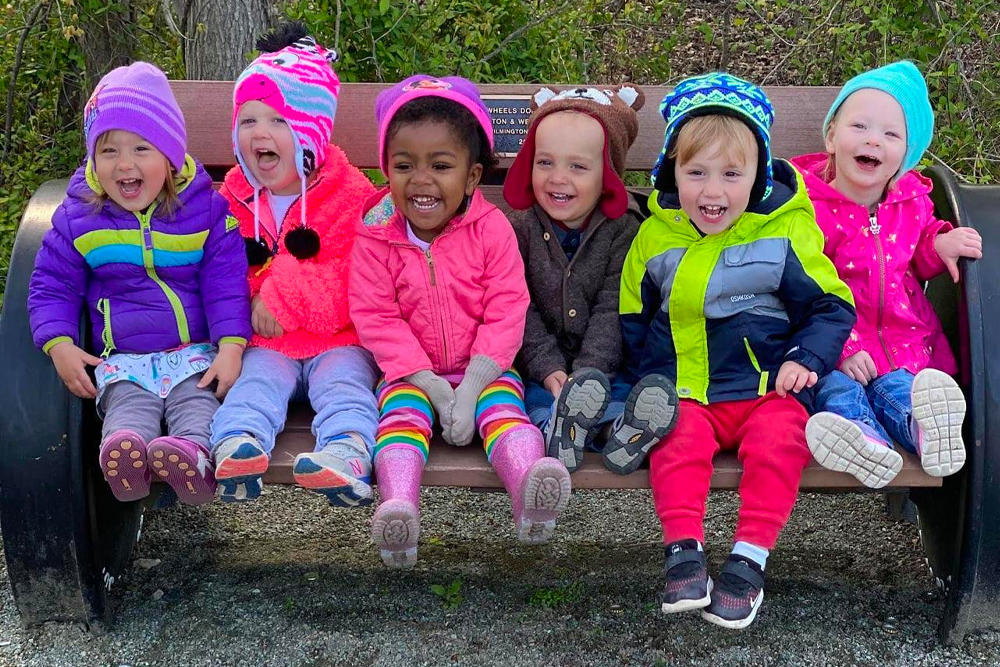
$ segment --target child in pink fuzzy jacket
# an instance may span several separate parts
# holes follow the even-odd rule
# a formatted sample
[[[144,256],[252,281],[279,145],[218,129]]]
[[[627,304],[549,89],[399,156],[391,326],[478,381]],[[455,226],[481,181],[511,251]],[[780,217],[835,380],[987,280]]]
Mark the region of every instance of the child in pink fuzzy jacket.
[[[802,173],[826,241],[824,250],[854,294],[858,318],[835,370],[816,385],[816,413],[807,424],[807,441],[816,459],[828,469],[850,471],[864,484],[876,489],[889,483],[902,467],[902,458],[892,447],[892,440],[920,457],[924,471],[933,476],[949,475],[960,470],[967,458],[961,432],[966,409],[963,393],[951,375],[958,370],[940,323],[920,284],[948,270],[956,283],[959,279],[957,259],[982,257],[982,242],[978,232],[935,218],[930,181],[913,170],[931,141],[934,116],[923,77],[911,62],[901,61],[859,75],[846,83],[825,118],[826,153],[801,156],[792,161]]]
[[[391,567],[412,567],[416,560],[419,525],[419,487],[436,413],[446,441],[457,446],[468,445],[478,429],[488,458],[512,499],[518,538],[527,544],[547,541],[570,496],[570,474],[559,460],[545,457],[542,435],[525,414],[522,379],[511,367],[522,341],[529,296],[515,234],[504,214],[484,199],[477,186],[485,168],[492,166],[493,133],[489,113],[473,83],[458,77],[435,78],[416,74],[380,94],[376,102],[381,166],[390,185],[369,200],[352,256],[349,308],[362,342],[372,352],[385,377],[377,390],[380,418],[373,457],[381,501],[373,519],[372,534],[384,562]]]
[[[212,429],[213,454],[222,501],[248,501],[259,497],[277,434],[284,428],[290,399],[308,400],[316,414],[311,426],[316,448],[296,456],[292,471],[297,484],[326,496],[333,506],[348,507],[371,504],[370,461],[378,415],[372,392],[379,372],[370,353],[361,347],[349,314],[347,291],[350,253],[356,236],[355,223],[363,204],[375,188],[331,140],[340,86],[331,64],[335,54],[315,42],[300,24],[289,24],[257,43],[262,53],[239,77],[234,88],[233,142],[238,164],[226,176],[221,192],[226,197],[246,243],[254,335],[243,357],[243,372],[214,418]]]

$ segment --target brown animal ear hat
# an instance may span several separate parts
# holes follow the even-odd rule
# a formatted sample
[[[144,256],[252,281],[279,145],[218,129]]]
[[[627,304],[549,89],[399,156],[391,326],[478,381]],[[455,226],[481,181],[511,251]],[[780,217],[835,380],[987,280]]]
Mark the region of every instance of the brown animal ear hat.
[[[549,88],[542,88],[533,95],[529,130],[521,148],[508,172],[503,191],[506,201],[515,209],[528,209],[536,203],[532,185],[532,173],[535,149],[535,131],[540,121],[550,114],[562,111],[574,111],[587,114],[601,123],[605,133],[603,188],[600,203],[603,213],[610,219],[621,217],[628,209],[628,195],[622,180],[625,170],[627,152],[637,137],[638,131],[637,111],[643,107],[645,98],[640,88],[629,84],[607,88],[579,87],[557,92]]]

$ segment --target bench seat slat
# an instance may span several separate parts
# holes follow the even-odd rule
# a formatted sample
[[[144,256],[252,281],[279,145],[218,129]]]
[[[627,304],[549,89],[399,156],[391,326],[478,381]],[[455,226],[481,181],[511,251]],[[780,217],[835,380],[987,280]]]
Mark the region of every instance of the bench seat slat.
[[[437,437],[432,443],[430,455],[422,480],[423,486],[450,486],[488,488],[502,488],[501,484],[488,463],[481,446],[478,442],[462,448],[450,446]],[[293,484],[292,463],[296,454],[313,450],[315,441],[310,431],[311,411],[297,405],[290,412],[285,431],[279,438],[267,473],[264,478],[266,483]],[[643,469],[626,476],[614,474],[605,468],[598,454],[587,453],[582,467],[573,474],[573,484],[578,488],[611,489],[637,489],[649,487],[648,471]],[[851,474],[828,471],[812,460],[804,473],[801,484],[802,490],[857,490],[862,487]],[[734,452],[725,452],[716,457],[712,483],[712,489],[737,489],[743,471]],[[903,487],[940,487],[943,479],[929,476],[922,471],[918,458],[903,452],[904,466],[890,486]]]

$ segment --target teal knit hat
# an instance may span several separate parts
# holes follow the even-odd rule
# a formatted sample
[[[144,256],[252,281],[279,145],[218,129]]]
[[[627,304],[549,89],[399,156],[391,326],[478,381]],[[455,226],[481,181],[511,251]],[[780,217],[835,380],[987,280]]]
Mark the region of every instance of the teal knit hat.
[[[895,98],[902,108],[905,120],[907,133],[906,143],[907,149],[900,167],[899,175],[916,167],[931,141],[933,135],[934,117],[925,80],[916,66],[911,61],[899,61],[858,75],[848,81],[842,88],[827,114],[823,126],[823,136],[826,137],[834,115],[849,95],[861,89],[872,88],[885,92]]]
[[[751,130],[758,143],[758,163],[757,176],[750,196],[749,207],[768,197],[772,189],[773,175],[769,133],[775,114],[772,104],[760,87],[732,75],[718,72],[684,79],[663,99],[659,111],[667,123],[663,147],[652,171],[651,180],[655,189],[664,192],[676,192],[673,158],[668,158],[680,129],[688,120],[700,116],[718,114],[731,116],[745,123]]]

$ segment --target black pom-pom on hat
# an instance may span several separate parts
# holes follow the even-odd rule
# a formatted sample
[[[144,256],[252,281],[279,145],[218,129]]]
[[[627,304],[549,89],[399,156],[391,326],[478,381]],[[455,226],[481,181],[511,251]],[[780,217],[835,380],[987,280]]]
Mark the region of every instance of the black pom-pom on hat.
[[[285,237],[285,245],[289,252],[297,259],[302,260],[309,259],[316,256],[320,249],[320,238],[318,234],[315,230],[304,227],[299,227],[288,232]]]
[[[261,266],[274,255],[273,251],[264,241],[251,238],[244,237],[245,249],[249,266]]]
[[[303,23],[295,21],[291,21],[282,23],[273,30],[258,39],[256,43],[257,50],[263,53],[274,53],[294,44],[300,40],[308,36],[308,31],[306,27]]]

